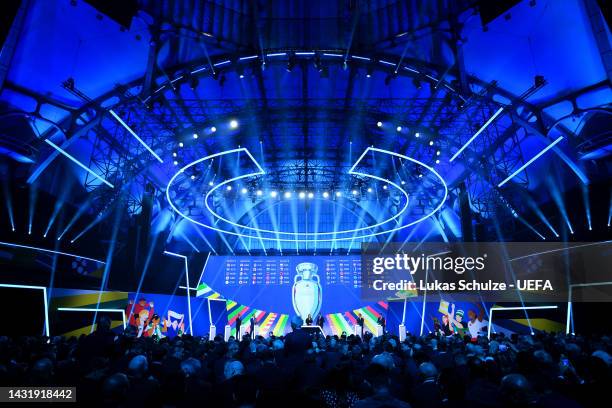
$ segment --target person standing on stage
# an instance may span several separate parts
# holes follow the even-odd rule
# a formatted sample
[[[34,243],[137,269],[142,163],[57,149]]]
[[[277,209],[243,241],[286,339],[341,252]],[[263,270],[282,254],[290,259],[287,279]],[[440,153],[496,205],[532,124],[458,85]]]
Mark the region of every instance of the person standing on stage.
[[[322,314],[320,314],[317,319],[317,326],[319,326],[322,330],[325,323],[325,320]]]
[[[240,331],[241,327],[241,323],[242,321],[240,316],[237,316],[236,321],[236,338],[239,342],[241,339]]]
[[[305,322],[307,326],[311,326],[313,322],[313,318],[312,318],[311,314],[308,314],[307,318],[306,318]]]
[[[361,313],[358,313],[358,317],[357,322],[361,329],[361,336],[363,339],[364,333],[364,323],[365,321]]]
[[[377,322],[380,325],[382,329],[382,334],[386,333],[385,332],[385,328],[386,322],[384,316],[383,317],[382,315],[378,317]]]
[[[250,335],[252,339],[255,339],[255,324],[256,322],[254,316],[250,318]]]

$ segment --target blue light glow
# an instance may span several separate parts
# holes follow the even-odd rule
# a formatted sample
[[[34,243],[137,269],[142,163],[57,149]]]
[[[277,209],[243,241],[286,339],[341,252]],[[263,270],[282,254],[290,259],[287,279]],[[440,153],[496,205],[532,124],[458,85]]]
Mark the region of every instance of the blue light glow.
[[[109,112],[131,135],[161,163],[163,163],[163,161],[145,142],[132,130],[130,126],[129,126],[111,109],[110,108]]]
[[[520,167],[508,177],[498,184],[498,188],[502,186],[508,182],[532,163],[552,148],[558,143],[563,140],[563,136],[562,135],[529,160]]]
[[[474,140],[477,137],[504,111],[504,107],[502,107],[497,110],[477,132],[454,154],[449,161],[451,162],[455,160]]]

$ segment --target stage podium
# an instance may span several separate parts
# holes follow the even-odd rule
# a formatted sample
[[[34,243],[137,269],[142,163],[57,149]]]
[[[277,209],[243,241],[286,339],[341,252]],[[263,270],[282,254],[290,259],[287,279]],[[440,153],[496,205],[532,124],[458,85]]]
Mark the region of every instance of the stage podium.
[[[226,325],[224,331],[224,340],[227,342],[231,336],[231,331],[232,329],[230,325]]]
[[[357,336],[361,337],[362,333],[362,326],[355,324],[353,327],[353,334]],[[363,332],[365,335],[365,328],[364,326]]]
[[[399,341],[402,342],[406,339],[406,328],[404,324],[402,322],[399,326]]]
[[[375,336],[378,337],[382,336],[384,333],[383,334],[383,329],[381,325],[379,324],[377,324],[376,327],[376,331]]]
[[[209,341],[213,341],[216,335],[216,326],[214,325],[210,325],[209,330]]]

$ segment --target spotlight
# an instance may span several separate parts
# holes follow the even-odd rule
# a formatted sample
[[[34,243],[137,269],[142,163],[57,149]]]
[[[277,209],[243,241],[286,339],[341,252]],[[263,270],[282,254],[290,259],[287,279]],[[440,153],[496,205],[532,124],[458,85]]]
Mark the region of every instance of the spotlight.
[[[438,150],[436,153],[437,156],[440,156],[441,152]]]
[[[306,197],[306,193],[304,192],[300,192],[299,194],[299,198],[302,199],[304,199]]]
[[[231,191],[232,190],[232,186],[231,185],[227,185],[226,188],[227,191]]]
[[[242,188],[241,191],[242,194],[245,194],[249,191],[245,188]]]
[[[432,142],[431,140],[429,143],[430,146],[433,146],[434,144],[433,140]]]
[[[240,67],[241,68],[236,69],[236,72],[241,80],[242,79],[244,78],[244,70]]]
[[[387,190],[387,186],[385,183],[385,186],[384,184],[382,188],[385,190]]]
[[[198,137],[199,137],[197,133],[194,133],[193,136],[194,139],[198,139]]]
[[[323,196],[325,199],[329,198],[329,194],[326,190],[324,193],[323,191]]]
[[[373,69],[372,67],[368,67],[366,71],[366,76],[367,78],[371,78],[373,74]]]
[[[213,125],[210,129],[212,133],[215,133],[217,130],[218,129],[214,126]]]
[[[214,185],[213,181],[211,181],[207,184],[210,186],[213,186]]]
[[[403,179],[401,182],[401,185],[405,185],[406,183]]]
[[[343,194],[339,191],[338,191],[335,193],[336,197],[341,197],[342,195]]]
[[[416,138],[419,138],[420,137],[420,133],[418,132],[416,132],[415,135]]]
[[[437,164],[441,163],[440,162],[440,160],[438,159],[434,162]]]
[[[238,123],[237,120],[231,120],[229,125],[230,125],[231,130],[232,129],[236,129],[238,127]]]
[[[196,176],[195,175],[191,175],[191,180],[195,180]]]
[[[373,191],[371,187],[370,186],[367,190],[368,193],[371,193]]]
[[[313,192],[309,192],[308,194],[308,198],[310,199],[314,198],[314,194]]]
[[[261,190],[257,190],[256,193],[257,196],[261,196],[263,195],[263,191]]]
[[[177,157],[178,156],[177,152],[173,152],[172,155],[173,157]]]
[[[179,147],[184,147],[184,146],[183,142],[179,142]]]
[[[178,165],[178,161],[175,160],[173,163],[176,167]]]
[[[396,130],[398,131],[396,132],[401,132],[402,131],[402,127],[401,126],[397,126]]]
[[[352,194],[356,196],[357,194],[358,196],[358,191],[356,190],[352,190]]]
[[[284,194],[284,198],[287,199],[291,198],[291,192],[287,191]]]
[[[270,195],[272,198],[276,198],[278,194],[277,191],[271,191]]]
[[[378,128],[382,127],[383,123],[380,121],[377,122],[377,127],[380,127]]]

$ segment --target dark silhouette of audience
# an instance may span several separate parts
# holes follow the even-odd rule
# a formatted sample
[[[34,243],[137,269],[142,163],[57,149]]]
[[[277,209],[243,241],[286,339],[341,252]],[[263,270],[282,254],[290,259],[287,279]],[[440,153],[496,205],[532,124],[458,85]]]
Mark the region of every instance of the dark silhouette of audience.
[[[133,329],[121,334],[110,331],[110,322],[102,318],[95,333],[77,338],[47,337],[0,337],[0,383],[4,386],[76,386],[78,403],[89,406],[134,406],[302,407],[500,407],[586,407],[605,406],[612,381],[611,338],[606,336],[570,336],[546,333],[524,336],[494,335],[491,340],[481,337],[474,341],[467,337],[410,336],[403,342],[389,333],[377,338],[366,332],[363,339],[355,335],[329,336],[302,331],[295,324],[293,332],[285,336],[265,338],[245,336],[240,342],[231,337],[227,343],[219,336],[210,342],[207,337],[135,338]]]

